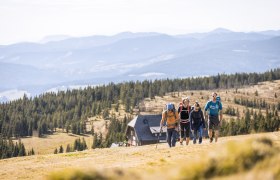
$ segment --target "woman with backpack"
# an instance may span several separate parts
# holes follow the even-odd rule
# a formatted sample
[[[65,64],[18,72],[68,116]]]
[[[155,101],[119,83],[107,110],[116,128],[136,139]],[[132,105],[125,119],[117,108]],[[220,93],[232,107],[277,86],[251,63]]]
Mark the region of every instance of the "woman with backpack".
[[[160,124],[161,130],[164,125],[166,122],[167,130],[167,142],[170,148],[171,147],[175,147],[176,143],[177,132],[179,116],[178,113],[175,108],[175,105],[171,103],[168,103],[166,106],[166,110],[164,110],[162,114],[162,118]]]
[[[186,136],[186,145],[190,144],[189,143],[190,135],[190,125],[189,116],[191,109],[190,105],[189,104],[189,99],[187,96],[186,98],[182,98],[182,103],[180,103],[178,110],[178,111],[180,118],[180,129],[181,133],[180,144],[183,145],[183,141],[185,136]]]
[[[203,114],[203,112],[200,107],[199,103],[196,100],[196,103],[194,105],[194,109],[191,111],[190,116],[190,122],[192,134],[194,135],[193,142],[193,144],[196,144],[196,140],[198,137],[199,134],[199,144],[201,144],[202,143],[203,129],[205,129],[205,122]]]

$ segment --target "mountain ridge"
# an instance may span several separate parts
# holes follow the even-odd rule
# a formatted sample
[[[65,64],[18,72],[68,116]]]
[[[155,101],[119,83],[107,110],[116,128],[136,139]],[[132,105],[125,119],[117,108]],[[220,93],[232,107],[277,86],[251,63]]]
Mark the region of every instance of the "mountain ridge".
[[[84,80],[93,80],[88,84],[100,84],[108,82],[117,82],[131,80],[135,80],[186,77],[205,75],[215,75],[219,73],[254,72],[263,72],[269,69],[280,66],[280,54],[279,52],[280,36],[277,36],[280,31],[256,32],[247,33],[230,31],[230,30],[219,28],[207,33],[180,35],[170,35],[159,33],[139,33],[125,32],[117,34],[113,36],[99,36],[75,37],[58,41],[49,42],[44,44],[34,43],[21,43],[4,46],[0,46],[0,63],[5,63],[5,66],[1,67],[0,76],[5,78],[0,79],[0,89],[6,89],[20,88],[24,86],[27,91],[34,90],[30,87],[49,85],[57,86],[57,84],[66,85],[72,85],[68,83],[75,81],[79,84],[83,85]],[[45,91],[38,90],[39,94]],[[22,69],[18,69],[19,65]]]

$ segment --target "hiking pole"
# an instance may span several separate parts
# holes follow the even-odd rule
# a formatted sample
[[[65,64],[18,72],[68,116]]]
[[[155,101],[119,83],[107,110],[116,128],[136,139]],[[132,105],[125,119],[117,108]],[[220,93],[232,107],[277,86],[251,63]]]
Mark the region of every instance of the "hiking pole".
[[[159,142],[159,137],[161,136],[162,130],[162,125],[160,128],[160,133],[159,133],[156,145],[156,150],[157,148],[157,146]]]

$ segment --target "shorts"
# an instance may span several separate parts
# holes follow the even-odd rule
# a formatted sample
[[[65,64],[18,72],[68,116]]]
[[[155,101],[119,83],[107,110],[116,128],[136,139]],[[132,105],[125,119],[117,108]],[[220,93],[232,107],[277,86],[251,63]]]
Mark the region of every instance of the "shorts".
[[[180,123],[181,134],[181,138],[184,138],[186,135],[186,138],[189,138],[190,136],[190,122],[186,123]]]
[[[217,116],[211,116],[210,114],[208,122],[208,129],[214,130],[217,131],[215,130],[220,130],[220,124],[219,117]]]

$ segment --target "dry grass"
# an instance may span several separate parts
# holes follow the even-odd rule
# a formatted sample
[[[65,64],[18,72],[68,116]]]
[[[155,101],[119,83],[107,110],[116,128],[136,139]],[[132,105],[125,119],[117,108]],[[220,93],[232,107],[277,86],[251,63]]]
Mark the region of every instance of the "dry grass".
[[[147,162],[146,167],[142,170],[128,169],[92,170],[83,171],[79,169],[73,169],[70,171],[60,171],[52,173],[48,176],[48,179],[133,179],[158,179],[211,179],[231,179],[235,178],[242,179],[280,179],[280,163],[279,146],[276,146],[271,139],[266,137],[256,138],[252,138],[240,142],[234,141],[230,141],[224,144],[223,147],[219,146],[215,146],[207,150],[208,154],[204,156],[200,156],[197,160],[185,158],[180,160],[176,159],[172,159],[173,163],[166,163],[166,160],[161,158],[159,161],[151,161]],[[171,150],[176,155],[183,152],[178,147]],[[193,153],[202,153],[194,151]]]
[[[27,150],[34,148],[35,153],[40,155],[0,160],[0,179],[42,179],[47,176],[54,179],[65,173],[64,179],[68,179],[71,177],[92,177],[100,174],[105,178],[130,179],[133,175],[134,179],[169,179],[172,177],[179,179],[184,179],[197,177],[198,179],[212,177],[224,180],[225,174],[227,179],[261,179],[261,177],[267,177],[267,179],[279,179],[279,166],[272,166],[280,163],[280,157],[273,155],[273,159],[265,157],[261,162],[257,161],[255,165],[247,169],[242,166],[243,161],[233,155],[227,156],[227,154],[232,153],[230,149],[234,149],[232,154],[237,154],[242,157],[249,155],[251,150],[243,149],[237,150],[239,145],[234,142],[245,141],[251,138],[268,137],[272,140],[274,145],[272,149],[280,146],[280,131],[273,133],[269,133],[246,135],[220,138],[218,144],[209,144],[209,142],[204,140],[202,145],[178,146],[172,149],[168,148],[166,144],[159,144],[157,150],[153,144],[149,146],[107,149],[98,149],[79,152],[68,153],[53,155],[53,151],[61,145],[65,148],[67,144],[72,144],[75,139],[83,136],[69,135],[65,133],[58,133],[42,138],[35,137],[21,139],[25,145]],[[234,104],[233,101],[234,97],[240,98],[241,97],[253,99],[264,99],[269,103],[278,103],[280,99],[280,80],[273,82],[268,82],[245,88],[239,89],[237,94],[235,89],[217,91],[222,98],[223,104],[225,108],[228,106],[239,108],[240,114],[245,107]],[[184,91],[186,92],[175,93],[175,96],[168,95],[163,97],[157,97],[154,99],[147,99],[141,103],[140,108],[146,109],[146,113],[160,113],[163,107],[166,102],[173,102],[179,104],[182,96],[191,96],[191,104],[198,100],[203,106],[210,97],[211,91]],[[221,170],[209,175],[204,172],[212,172],[212,170],[200,168],[209,165],[209,161],[221,160],[219,158],[226,162],[222,164],[218,163],[212,168]],[[97,117],[93,120],[95,124],[96,132],[104,130],[105,121]],[[85,137],[89,148],[92,143],[92,136]],[[179,172],[180,168],[184,172],[188,170],[190,168],[188,175]],[[240,164],[237,169],[233,166],[237,160]],[[182,164],[191,164],[193,167],[183,167]],[[120,108],[120,116],[124,115],[122,108]],[[253,96],[256,89],[258,92],[258,96]],[[195,172],[204,174],[198,177]],[[217,151],[222,156],[216,157]],[[56,172],[52,176],[48,176],[52,172]],[[274,98],[275,92],[279,98]],[[224,118],[230,118],[228,115]],[[227,145],[228,141],[232,142]]]
[[[181,165],[185,164],[194,166],[196,163],[198,167],[204,167],[203,163],[207,163],[207,158],[215,158],[217,154],[222,156],[217,158],[226,158],[226,153],[233,153],[229,150],[223,150],[225,146],[231,147],[234,146],[233,151],[238,157],[244,153],[243,150],[234,150],[240,146],[235,142],[245,142],[251,138],[269,137],[276,146],[280,146],[280,132],[273,133],[268,133],[249,135],[237,136],[220,138],[218,143],[211,144],[205,139],[201,145],[200,144],[185,146],[178,146],[170,149],[166,143],[159,144],[156,150],[155,145],[151,145],[138,147],[127,147],[87,150],[88,151],[59,154],[39,155],[24,157],[0,160],[0,179],[43,179],[52,172],[57,172],[51,179],[61,175],[65,175],[63,179],[68,179],[68,177],[74,177],[82,172],[90,173],[99,172],[106,178],[110,176],[119,179],[120,175],[124,179],[130,179],[132,173],[139,179],[157,178],[168,179],[171,177],[176,177],[180,178],[185,176],[178,171],[185,167]],[[264,158],[264,164],[258,164],[258,166],[252,167],[249,172],[255,175],[257,171],[268,164],[278,163],[279,158],[275,160],[268,158]],[[229,156],[228,159],[222,159],[230,162],[218,165],[218,167],[225,166],[231,167],[237,156]],[[70,169],[71,174],[64,173],[64,169]],[[278,168],[271,169],[274,174],[278,172]],[[229,175],[236,176],[236,174],[229,173]],[[225,174],[218,172],[219,176]],[[197,171],[201,172],[202,170],[198,168]],[[229,141],[230,144],[226,145]]]
[[[26,138],[22,138],[21,140],[24,144],[26,149],[28,150],[32,150],[30,149],[33,148],[35,152],[35,154],[51,154],[54,152],[55,148],[59,148],[60,145],[62,145],[65,151],[67,144],[73,145],[75,139],[80,138],[85,138],[86,142],[89,147],[91,147],[93,139],[92,136],[88,135],[84,136],[80,136],[72,134],[62,133],[55,133],[52,135],[48,135],[43,138],[34,137]]]
[[[241,116],[244,116],[243,111],[247,108],[243,106],[234,103],[234,98],[240,99],[241,97],[245,99],[254,100],[254,99],[259,100],[264,100],[270,104],[277,104],[280,100],[280,79],[272,82],[263,82],[256,85],[237,89],[237,93],[235,89],[223,89],[215,90],[222,99],[223,106],[224,110],[228,107],[233,107],[236,109],[238,108]],[[140,110],[145,111],[140,114],[147,114],[152,113],[154,114],[161,113],[164,107],[167,102],[174,102],[177,108],[180,101],[181,103],[181,98],[186,96],[190,97],[190,105],[194,104],[196,100],[199,101],[200,105],[203,107],[210,98],[211,100],[211,93],[214,91],[198,90],[193,91],[186,91],[180,92],[170,93],[165,96],[161,97],[156,96],[155,99],[151,99],[147,98],[140,104]],[[225,115],[224,116],[225,119],[235,118],[237,117]],[[256,91],[258,91],[258,96],[254,96]],[[276,92],[277,98],[274,97]],[[261,112],[265,113],[265,109]],[[258,111],[258,108],[253,110]]]
[[[238,89],[238,93],[235,93],[236,89],[222,90],[218,90],[219,94],[222,98],[224,109],[225,109],[229,106],[236,108],[238,108],[241,115],[245,108],[244,106],[236,105],[233,101],[234,97],[240,98],[241,97],[252,99],[265,99],[269,103],[277,103],[280,99],[280,80],[272,82],[264,82],[260,84],[254,86],[250,86],[245,88]],[[195,101],[195,100],[199,100],[201,105],[205,105],[211,94],[211,91],[185,91],[179,93],[179,98],[177,93],[173,93],[177,96],[173,97],[172,98],[171,94],[163,97],[157,97],[151,100],[146,98],[141,104],[140,108],[145,109],[147,112],[140,112],[143,114],[156,113],[160,113],[167,102],[174,102],[177,106],[181,100],[181,97],[190,96],[192,105]],[[54,149],[59,147],[61,144],[65,149],[67,144],[72,144],[76,138],[81,137],[74,135],[68,135],[65,133],[55,133],[54,135],[50,135],[45,138],[39,138],[35,137],[29,138],[24,138],[22,139],[28,151],[33,147],[36,154],[46,154],[53,153]],[[101,132],[106,134],[105,125],[106,121],[100,117],[88,118],[94,126],[97,133]],[[115,112],[114,110],[111,110],[111,113],[115,113],[122,118],[123,118],[125,114],[123,105],[119,107],[119,112]],[[88,146],[90,147],[92,143],[92,139],[91,136],[85,136],[86,141]],[[224,118],[226,119],[235,118],[233,116],[224,115]],[[257,90],[258,92],[259,96],[254,96],[254,92]],[[275,92],[279,98],[275,99],[274,97]]]

